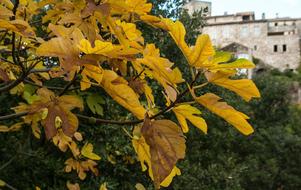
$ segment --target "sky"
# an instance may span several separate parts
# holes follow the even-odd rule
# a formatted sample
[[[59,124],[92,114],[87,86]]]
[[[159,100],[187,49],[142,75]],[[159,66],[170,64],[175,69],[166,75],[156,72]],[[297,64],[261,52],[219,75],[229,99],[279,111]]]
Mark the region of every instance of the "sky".
[[[284,17],[301,18],[301,0],[204,0],[207,1],[212,2],[212,15],[223,15],[226,11],[228,14],[232,14],[238,12],[250,11],[254,11],[257,19],[261,18],[262,13],[265,13],[267,19],[268,18],[275,18],[277,13],[278,13],[279,17]]]

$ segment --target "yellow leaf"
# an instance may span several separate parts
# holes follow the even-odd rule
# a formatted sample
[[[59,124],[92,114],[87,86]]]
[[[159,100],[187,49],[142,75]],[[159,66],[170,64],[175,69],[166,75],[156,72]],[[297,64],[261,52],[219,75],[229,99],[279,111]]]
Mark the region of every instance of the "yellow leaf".
[[[205,62],[210,59],[208,58],[213,58],[215,51],[210,40],[209,36],[205,34],[198,36],[195,46],[192,49],[191,47],[191,51],[188,55],[189,65],[190,63],[190,65],[198,68],[203,66],[204,62]]]
[[[101,185],[99,188],[99,190],[107,190],[107,183],[106,182],[102,184]]]
[[[252,127],[246,120],[250,118],[249,117],[242,113],[236,110],[225,102],[221,102],[218,100],[222,99],[216,95],[211,93],[206,94],[199,97],[195,97],[196,101],[211,111],[224,119],[235,127],[242,133],[245,135],[248,135],[254,132],[253,128]]]
[[[151,3],[147,3],[147,0],[125,0],[125,2],[128,7],[128,11],[131,12],[137,13],[139,15],[144,15],[149,12],[151,11],[152,5]]]
[[[181,175],[181,172],[179,168],[175,166],[171,172],[163,181],[160,185],[164,187],[168,187],[172,181],[173,180],[173,176],[174,177],[177,175]]]
[[[255,64],[250,61],[246,59],[238,59],[233,62],[220,64],[219,64],[215,66],[211,69],[209,70],[213,70],[230,69],[240,69],[244,68],[248,69],[255,68]],[[218,60],[214,60],[215,62]]]
[[[95,80],[99,85],[102,80],[103,74],[103,69],[99,66],[92,65],[88,64],[84,64],[84,69],[81,74],[82,76],[82,81],[80,82],[81,88],[82,92],[83,91],[91,87],[91,83],[90,78],[94,80]]]
[[[126,80],[119,76],[114,72],[109,70],[104,70],[103,79],[101,83],[102,86],[107,93],[116,101],[121,105],[133,113],[137,118],[142,119],[143,119],[146,112],[144,108],[140,103],[137,95],[132,88],[129,87]]]
[[[253,82],[252,80],[246,79],[232,80],[228,78],[230,76],[229,75],[221,73],[222,72],[213,73],[207,72],[206,75],[207,80],[212,83],[223,87],[228,89],[236,93],[241,96],[244,100],[249,101],[254,97],[255,98],[259,98],[260,96],[259,90],[258,90],[256,86]]]
[[[144,83],[144,93],[146,97],[148,104],[148,108],[153,108],[155,105],[154,96],[153,96],[151,87],[146,83]]]
[[[0,19],[0,28],[4,28],[8,30],[10,30],[19,34],[20,35],[27,37],[35,37],[35,33],[33,29],[31,27],[26,21],[19,19],[14,20],[10,21],[8,21]]]
[[[6,185],[6,181],[5,183],[4,181],[0,179],[0,187],[4,187]]]
[[[173,39],[177,45],[181,50],[190,65],[198,68],[203,67],[203,64],[209,60],[212,59],[215,54],[215,51],[213,47],[210,39],[208,35],[205,34],[198,36],[195,46],[189,48],[185,40],[186,31],[184,25],[179,21],[174,22],[170,19],[161,19],[161,26],[163,25],[169,32]]]
[[[95,47],[92,47],[89,41],[85,39],[82,39],[80,42],[80,44],[79,49],[83,52],[87,54],[98,54],[102,55],[111,51],[114,49],[112,43],[108,42],[105,42],[98,40],[95,41]]]
[[[12,11],[5,7],[0,4],[0,19],[10,19],[8,18],[14,15],[12,12]]]
[[[135,186],[136,190],[146,190],[144,186],[140,183],[137,183]]]
[[[10,0],[1,0],[0,2],[4,4],[7,8],[12,9],[13,9],[14,5]]]
[[[116,23],[116,25],[122,28],[124,33],[125,33],[126,37],[131,41],[136,41],[143,42],[143,39],[141,35],[142,33],[137,29],[135,24],[131,23],[122,22],[119,20],[117,20]]]
[[[92,160],[81,161],[73,159],[74,158],[69,158],[69,159],[65,161],[65,172],[69,173],[70,172],[73,170],[76,170],[80,179],[83,180],[85,179],[87,175],[86,172],[88,171],[92,171],[97,177],[98,173],[98,169],[94,167],[98,166],[97,165],[97,163]]]
[[[80,190],[80,187],[78,183],[73,184],[68,181],[67,182],[66,187],[67,185],[68,190]]]
[[[144,137],[142,135],[141,137],[140,127],[135,127],[134,131],[133,132],[134,137],[132,140],[132,144],[134,148],[136,153],[137,153],[138,157],[139,160],[141,165],[142,171],[146,171],[147,169],[146,163],[148,166],[149,170],[149,174],[152,178],[152,172],[150,172],[151,168],[150,153],[149,146],[145,141]]]
[[[100,160],[101,158],[101,157],[94,153],[93,152],[93,145],[91,143],[87,143],[82,147],[81,152],[81,154],[87,158],[94,160]]]
[[[23,122],[18,122],[20,123],[13,124],[13,125],[9,127],[2,125],[0,125],[0,132],[11,132],[20,130],[22,127]]]
[[[162,19],[162,21],[165,25],[170,34],[177,45],[181,50],[186,57],[186,59],[189,55],[190,51],[188,46],[185,41],[186,30],[183,24],[179,21],[174,22],[170,19]]]
[[[37,186],[36,185],[35,190],[41,190],[41,188]]]
[[[82,134],[78,132],[76,132],[75,131],[74,136],[77,141],[82,141],[83,139]]]
[[[207,134],[207,125],[204,119],[195,115],[199,115],[202,113],[198,109],[192,106],[188,105],[181,105],[174,108],[173,107],[173,112],[174,112],[181,126],[184,133],[187,133],[189,129],[187,124],[186,120],[188,120],[195,126],[200,129],[205,133]]]
[[[141,65],[141,64],[147,66],[148,69],[145,70],[145,72],[150,78],[154,78],[162,85],[165,90],[166,93],[170,100],[175,101],[175,100],[177,96],[177,92],[176,88],[178,83],[184,82],[184,79],[182,78],[182,74],[178,68],[176,68],[172,69],[173,63],[171,62],[167,59],[160,57],[160,53],[158,49],[157,50],[154,44],[148,44],[145,49],[143,55],[144,53],[144,58],[138,59],[134,62],[133,63],[138,72],[142,72],[140,70],[142,66]]]

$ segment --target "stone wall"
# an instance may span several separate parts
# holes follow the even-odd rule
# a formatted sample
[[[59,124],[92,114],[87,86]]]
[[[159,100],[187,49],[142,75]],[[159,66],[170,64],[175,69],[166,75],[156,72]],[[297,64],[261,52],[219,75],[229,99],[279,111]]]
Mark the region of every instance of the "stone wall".
[[[193,1],[188,2],[183,8],[188,10],[188,12],[191,16],[195,11],[198,11],[203,10],[203,16],[211,16],[212,8],[211,2],[201,1],[195,0],[191,0]]]
[[[203,28],[202,32],[210,35],[214,45],[221,48],[231,43],[235,42],[243,45],[249,47],[252,51],[253,56],[261,60],[265,63],[273,67],[277,68],[281,70],[288,69],[295,69],[299,66],[301,58],[300,56],[301,48],[300,40],[301,32],[299,32],[297,28],[299,25],[301,30],[301,21],[295,24],[292,31],[292,25],[280,25],[275,26],[275,21],[271,22],[267,20],[258,20],[256,21],[240,22],[240,21],[216,24],[209,24]],[[230,16],[225,16],[224,19],[229,21]],[[274,47],[277,46],[277,49]],[[238,16],[234,16],[234,18]],[[212,18],[208,18],[211,20]]]

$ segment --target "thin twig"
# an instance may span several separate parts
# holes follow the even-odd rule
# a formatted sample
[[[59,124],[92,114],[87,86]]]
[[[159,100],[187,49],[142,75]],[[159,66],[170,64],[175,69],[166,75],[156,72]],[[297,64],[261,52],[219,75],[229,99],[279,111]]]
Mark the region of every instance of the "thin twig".
[[[7,91],[8,91],[13,88],[20,84],[20,83],[24,81],[24,80],[28,75],[30,72],[36,65],[39,61],[39,59],[36,63],[32,64],[30,68],[24,73],[22,73],[22,75],[16,80],[15,80],[0,88],[0,93]]]
[[[14,156],[12,157],[4,164],[0,167],[0,172],[2,170],[10,164],[11,164],[16,157],[17,156]]]
[[[8,63],[14,64],[14,62],[8,60],[1,57],[0,56],[0,60],[1,60]]]
[[[10,189],[13,190],[17,190],[17,189],[10,185],[6,183],[5,182],[5,186]]]
[[[24,116],[28,114],[30,112],[19,112],[21,113],[16,113],[8,115],[2,116],[0,116],[0,121],[10,119],[14,119],[15,118]]]
[[[59,94],[59,96],[62,96],[67,90],[68,92],[68,90],[73,84],[76,80],[78,74],[82,74],[81,73],[83,70],[83,66],[78,73],[77,71],[76,73],[75,73],[73,78],[63,89]]]
[[[142,74],[145,70],[145,68],[143,68],[143,70],[137,75],[132,79],[135,80],[142,75]]]
[[[28,84],[42,88],[44,87],[51,90],[62,90],[65,88],[61,87],[49,86],[44,85],[40,85],[30,81],[28,79],[24,79],[24,82]],[[79,86],[77,87],[73,87],[68,89],[68,91],[70,91],[75,90],[80,88]]]

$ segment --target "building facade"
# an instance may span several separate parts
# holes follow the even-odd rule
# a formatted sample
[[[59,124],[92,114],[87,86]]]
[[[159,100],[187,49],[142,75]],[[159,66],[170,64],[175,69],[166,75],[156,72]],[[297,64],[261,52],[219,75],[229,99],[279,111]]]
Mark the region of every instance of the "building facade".
[[[188,12],[191,16],[194,12],[198,11],[202,11],[202,14],[204,17],[211,16],[212,8],[211,10],[212,6],[211,2],[203,1],[193,0],[189,0],[191,1],[187,1],[189,2],[185,4],[183,8],[188,10]]]
[[[207,25],[202,29],[202,33],[206,33],[210,35],[213,43],[217,48],[222,48],[231,44],[236,43],[248,48],[252,56],[260,60],[264,63],[270,66],[281,70],[290,69],[296,69],[300,65],[301,57],[301,18],[282,18],[266,19],[263,13],[262,19],[255,19],[254,12],[241,12],[243,13],[228,14],[217,16],[209,16],[205,17]],[[194,4],[190,2],[191,5],[200,4],[202,3],[199,1],[194,1]],[[191,10],[197,10],[198,5]]]

